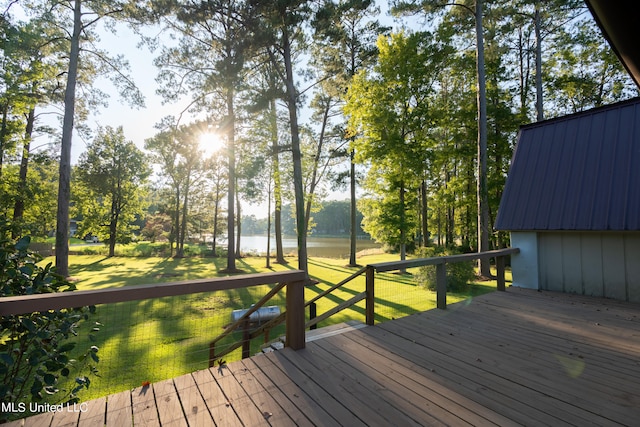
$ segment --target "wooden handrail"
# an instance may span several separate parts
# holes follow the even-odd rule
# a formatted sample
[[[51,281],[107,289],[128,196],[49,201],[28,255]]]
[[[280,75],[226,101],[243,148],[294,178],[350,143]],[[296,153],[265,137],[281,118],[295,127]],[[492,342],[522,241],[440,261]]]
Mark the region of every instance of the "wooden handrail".
[[[0,298],[0,315],[13,315],[75,307],[121,302],[132,301],[213,291],[243,288],[272,283],[290,283],[303,281],[307,278],[305,272],[300,270],[290,270],[292,271],[269,273],[251,274],[228,277],[195,280],[156,284],[130,286],[119,288],[108,288],[104,289],[5,297]]]
[[[416,267],[439,264],[460,262],[473,260],[494,258],[519,253],[519,248],[508,248],[476,253],[460,254],[456,255],[440,256],[428,258],[421,258],[399,261],[394,261],[382,263],[369,264],[378,273]]]

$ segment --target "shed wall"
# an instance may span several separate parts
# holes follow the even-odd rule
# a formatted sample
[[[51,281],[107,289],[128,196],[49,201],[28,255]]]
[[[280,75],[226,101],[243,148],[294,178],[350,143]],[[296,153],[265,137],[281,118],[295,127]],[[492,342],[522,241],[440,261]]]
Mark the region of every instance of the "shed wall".
[[[538,240],[539,285],[540,289],[640,302],[640,232],[539,232]]]

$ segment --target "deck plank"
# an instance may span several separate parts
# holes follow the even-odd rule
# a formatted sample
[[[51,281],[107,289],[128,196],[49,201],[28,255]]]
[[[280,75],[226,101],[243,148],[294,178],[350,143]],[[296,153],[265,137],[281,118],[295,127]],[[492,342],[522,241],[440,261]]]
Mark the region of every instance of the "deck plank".
[[[227,365],[225,369],[216,370],[212,369],[209,370],[223,391],[228,402],[231,405],[243,424],[250,426],[258,426],[269,425],[269,423],[263,414],[246,393],[232,371],[243,370],[242,363],[232,363]]]
[[[50,427],[63,427],[74,426],[78,425],[80,414],[79,412],[68,412],[65,410],[61,411],[57,411],[53,414],[53,418]]]
[[[188,425],[173,379],[170,379],[153,384],[156,406],[157,406],[160,425],[166,426],[170,425],[175,426],[187,427]]]
[[[82,423],[83,424],[101,426],[105,424],[105,418],[107,403],[107,397],[103,397],[84,403],[73,406],[70,410],[76,410],[80,411],[78,424]]]
[[[131,391],[128,390],[123,392],[108,396],[107,403],[107,407],[105,419],[105,424],[115,426],[129,426],[133,425],[132,400]]]
[[[156,426],[160,424],[153,388],[149,385],[147,386],[137,387],[131,391],[132,413],[133,424],[137,426]]]
[[[205,402],[214,422],[217,426],[230,427],[234,427],[243,426],[236,413],[219,385],[212,374],[210,369],[194,372],[192,376]]]
[[[261,413],[263,417],[269,424],[277,426],[296,426],[293,421],[282,408],[278,403],[265,389],[246,366],[241,362],[242,368],[233,370],[233,375],[256,407]]]
[[[201,394],[197,386],[195,381],[191,375],[184,375],[174,380],[177,394],[180,396],[180,401],[186,416],[187,421],[190,426],[196,426],[200,427],[215,426],[213,419]]]

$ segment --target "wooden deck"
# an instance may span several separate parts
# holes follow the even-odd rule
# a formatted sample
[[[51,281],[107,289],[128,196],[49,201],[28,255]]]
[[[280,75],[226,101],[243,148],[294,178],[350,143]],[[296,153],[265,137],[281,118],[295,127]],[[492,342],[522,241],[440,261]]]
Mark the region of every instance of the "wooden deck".
[[[583,426],[640,425],[640,305],[601,299],[511,288],[505,293],[497,292],[450,306],[446,311],[435,310],[309,342],[303,351],[286,349],[154,384],[85,403],[86,412],[43,414],[17,422],[13,425],[56,426],[68,425],[95,426],[149,425],[153,426],[264,425],[282,426],[297,425],[349,426],[472,425]]]

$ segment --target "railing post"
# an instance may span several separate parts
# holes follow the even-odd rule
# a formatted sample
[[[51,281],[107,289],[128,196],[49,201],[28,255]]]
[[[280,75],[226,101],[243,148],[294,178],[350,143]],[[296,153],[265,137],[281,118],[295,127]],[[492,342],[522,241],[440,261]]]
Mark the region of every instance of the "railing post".
[[[497,284],[497,291],[506,291],[505,274],[505,256],[497,256],[496,259]]]
[[[309,304],[309,309],[310,313],[309,320],[312,320],[316,318],[317,316],[317,307],[315,302],[313,302]],[[317,323],[310,327],[311,330],[313,330],[317,329]]]
[[[442,309],[446,309],[447,303],[447,298],[446,294],[447,290],[446,269],[446,263],[442,262],[442,263],[436,265],[436,281],[437,303],[437,308]]]
[[[249,336],[250,326],[249,318],[244,320],[242,327],[242,359],[250,357],[250,349],[251,341]]]
[[[374,290],[375,286],[375,269],[371,266],[367,266],[366,271],[366,324],[372,326],[375,324],[375,294]]]
[[[305,348],[305,313],[304,290],[304,281],[290,282],[286,287],[286,346],[296,350]]]

